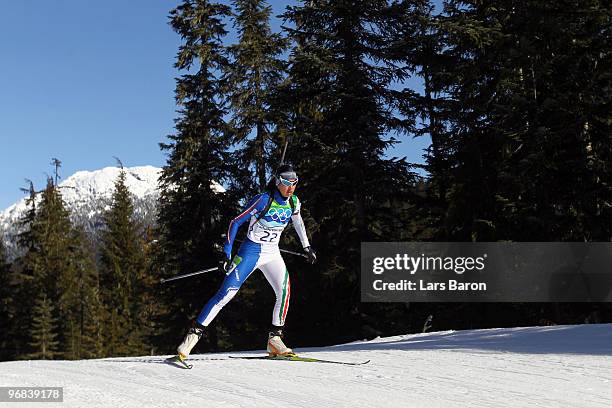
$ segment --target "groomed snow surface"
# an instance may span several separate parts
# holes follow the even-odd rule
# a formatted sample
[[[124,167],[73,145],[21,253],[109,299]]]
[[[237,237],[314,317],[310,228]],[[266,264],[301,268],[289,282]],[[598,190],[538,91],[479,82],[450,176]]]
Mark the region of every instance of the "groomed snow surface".
[[[330,347],[296,349],[300,355],[345,361],[372,360],[368,365],[350,366],[302,362],[228,359],[229,355],[247,355],[266,354],[261,351],[192,355],[193,370],[184,370],[162,363],[163,357],[141,357],[75,361],[24,361],[0,363],[0,386],[64,386],[64,404],[55,404],[64,407],[364,407],[572,407],[612,407],[612,324],[602,325],[563,326],[440,332],[383,338]],[[18,403],[17,407],[40,406],[40,403]]]

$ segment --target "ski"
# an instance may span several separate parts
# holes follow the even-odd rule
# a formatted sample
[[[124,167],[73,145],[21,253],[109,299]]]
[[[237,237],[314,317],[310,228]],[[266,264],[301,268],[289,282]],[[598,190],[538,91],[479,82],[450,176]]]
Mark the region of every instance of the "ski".
[[[192,369],[193,365],[189,364],[185,361],[180,359],[179,356],[173,356],[164,360],[165,363],[184,369]]]
[[[273,356],[275,357],[267,356],[229,356],[230,359],[243,359],[262,360],[285,361],[292,361],[314,363],[320,363],[335,364],[355,366],[368,364],[370,360],[359,362],[349,362],[323,359],[306,357],[302,357],[297,355],[291,355],[287,356]],[[172,356],[161,361],[167,364],[183,369],[192,369],[193,365],[188,363],[177,356]],[[212,360],[210,359],[201,359],[195,358],[191,360]],[[211,359],[214,360],[225,360],[223,359]],[[144,359],[143,362],[147,362]]]
[[[314,358],[302,357],[295,355],[289,356],[273,356],[275,357],[267,356],[229,356],[229,358],[236,359],[254,359],[265,360],[288,361],[310,362],[313,363],[327,363],[331,364],[352,365],[362,365],[366,364],[371,361],[369,360],[362,362],[345,362],[341,361],[329,360]]]

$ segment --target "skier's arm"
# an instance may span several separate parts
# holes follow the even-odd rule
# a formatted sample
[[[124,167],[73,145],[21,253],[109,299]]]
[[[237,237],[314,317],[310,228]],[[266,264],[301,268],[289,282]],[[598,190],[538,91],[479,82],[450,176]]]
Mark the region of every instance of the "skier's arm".
[[[300,211],[301,207],[299,200],[295,200],[297,201],[296,206],[291,218],[292,222],[302,244],[303,248],[309,247],[310,246],[305,227]]]
[[[263,195],[259,194],[252,199],[247,205],[244,211],[232,220],[229,225],[227,233],[227,239],[225,240],[223,249],[227,259],[231,259],[232,246],[239,228],[243,223],[250,219],[250,217],[256,214],[260,211],[262,211],[262,203],[264,202]]]

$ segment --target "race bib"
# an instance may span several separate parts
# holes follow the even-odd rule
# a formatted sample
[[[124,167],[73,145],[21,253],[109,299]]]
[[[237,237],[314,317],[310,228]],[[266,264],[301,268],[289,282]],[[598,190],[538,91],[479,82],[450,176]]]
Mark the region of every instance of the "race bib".
[[[248,237],[251,241],[258,243],[278,243],[284,227],[278,227],[274,228],[262,226],[260,223],[256,222],[251,226],[249,230]]]

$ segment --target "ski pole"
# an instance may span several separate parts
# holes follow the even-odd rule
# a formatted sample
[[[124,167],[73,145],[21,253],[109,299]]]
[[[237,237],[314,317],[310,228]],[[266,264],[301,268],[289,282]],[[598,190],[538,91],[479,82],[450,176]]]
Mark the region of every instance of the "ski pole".
[[[307,258],[309,257],[305,254],[297,252],[279,248],[280,252],[282,252],[294,255],[301,256],[305,258]],[[240,242],[244,242],[244,240],[238,240],[238,239],[235,241]]]
[[[299,256],[306,258],[308,258],[309,257],[305,254],[288,250],[282,249],[279,249],[281,253],[282,252]]]
[[[200,274],[209,272],[214,271],[219,269],[218,267],[214,267],[212,268],[211,268],[195,272],[187,274],[181,275],[166,279],[161,279],[159,283],[163,283],[188,277]]]

